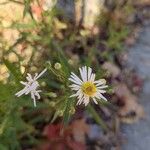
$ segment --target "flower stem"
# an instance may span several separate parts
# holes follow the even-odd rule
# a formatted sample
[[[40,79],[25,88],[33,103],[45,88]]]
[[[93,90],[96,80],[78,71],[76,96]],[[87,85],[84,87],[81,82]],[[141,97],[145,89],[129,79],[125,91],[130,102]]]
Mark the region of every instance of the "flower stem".
[[[89,112],[95,120],[97,124],[99,124],[106,132],[108,129],[108,128],[105,123],[95,110],[92,106],[92,105],[89,104],[87,107],[87,108]]]

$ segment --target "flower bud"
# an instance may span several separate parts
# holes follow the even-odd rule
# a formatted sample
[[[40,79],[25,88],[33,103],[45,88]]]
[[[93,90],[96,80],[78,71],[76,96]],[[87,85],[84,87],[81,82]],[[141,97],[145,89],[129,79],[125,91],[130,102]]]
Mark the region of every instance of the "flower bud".
[[[62,117],[64,113],[64,111],[62,110],[58,110],[58,116]]]
[[[55,63],[54,68],[57,70],[61,69],[61,64],[59,63]]]
[[[56,103],[54,102],[49,102],[49,104],[51,107],[55,107]]]
[[[73,106],[69,111],[69,112],[72,116],[75,112],[75,108]]]
[[[56,98],[57,96],[57,94],[53,92],[49,92],[51,93],[48,93],[48,97],[49,96],[53,98]]]

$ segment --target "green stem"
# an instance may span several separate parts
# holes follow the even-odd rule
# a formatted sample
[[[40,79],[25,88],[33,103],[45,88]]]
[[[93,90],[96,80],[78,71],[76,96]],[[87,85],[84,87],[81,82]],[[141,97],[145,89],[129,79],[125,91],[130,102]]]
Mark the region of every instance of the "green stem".
[[[99,124],[106,132],[108,129],[108,128],[105,123],[95,110],[92,106],[92,105],[89,104],[87,107],[87,108],[89,112],[89,114],[90,112],[92,116],[95,120],[97,124]]]

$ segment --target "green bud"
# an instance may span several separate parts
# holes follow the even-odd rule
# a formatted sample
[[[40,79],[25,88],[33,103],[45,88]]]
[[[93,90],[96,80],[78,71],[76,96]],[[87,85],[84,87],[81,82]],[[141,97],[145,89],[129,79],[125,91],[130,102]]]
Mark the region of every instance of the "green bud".
[[[68,62],[70,65],[73,65],[74,61],[73,63],[73,60],[69,59]]]
[[[49,102],[49,104],[51,107],[55,107],[56,103],[54,102]]]
[[[54,68],[57,70],[61,69],[61,64],[59,63],[55,63]]]
[[[48,61],[47,60],[46,65],[48,68],[52,66],[50,61]]]
[[[54,98],[58,97],[57,96],[57,94],[53,92],[48,93],[48,96]]]
[[[43,81],[41,84],[41,86],[45,87],[46,86],[46,82]]]
[[[69,111],[70,114],[74,114],[75,112],[75,108],[73,106]]]
[[[63,110],[59,110],[58,112],[58,116],[62,117],[64,113],[64,111]]]

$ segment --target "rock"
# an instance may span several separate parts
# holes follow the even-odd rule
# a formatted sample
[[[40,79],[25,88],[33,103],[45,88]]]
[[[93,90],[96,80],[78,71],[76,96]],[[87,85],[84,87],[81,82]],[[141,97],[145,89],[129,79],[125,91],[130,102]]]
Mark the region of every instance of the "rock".
[[[146,117],[144,120],[141,120],[135,124],[131,125],[123,125],[122,127],[122,131],[127,140],[127,141],[122,147],[123,150],[145,150],[149,149],[150,145],[150,108],[149,110],[150,102],[149,98],[150,96],[150,71],[150,43],[149,45],[150,39],[150,21],[149,24],[146,26],[145,26],[138,39],[138,41],[133,47],[129,49],[128,60],[128,66],[134,68],[136,68],[137,73],[144,78],[145,78],[146,81],[143,88],[143,92],[140,93],[139,98],[140,102],[143,106],[145,111]]]
[[[100,139],[103,135],[103,131],[100,127],[99,125],[95,124],[91,124],[90,127],[89,134],[88,132],[88,137],[92,140]]]
[[[75,21],[76,25],[82,24],[84,27],[88,28],[92,28],[95,24],[97,18],[100,14],[101,13],[103,8],[104,8],[104,0],[58,0],[56,4],[57,7],[69,18],[74,21]],[[51,9],[52,6],[53,8],[52,0],[45,0],[44,6],[46,9],[46,4],[49,9]],[[55,4],[55,1],[54,2]]]

